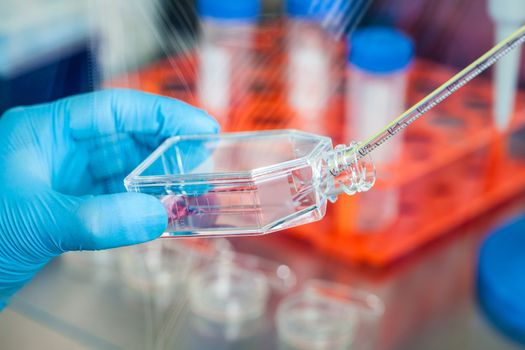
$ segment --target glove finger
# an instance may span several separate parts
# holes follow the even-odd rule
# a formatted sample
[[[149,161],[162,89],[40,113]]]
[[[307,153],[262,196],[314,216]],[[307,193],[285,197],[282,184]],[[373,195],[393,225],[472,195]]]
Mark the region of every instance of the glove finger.
[[[129,134],[117,134],[86,141],[86,147],[77,147],[77,151],[66,158],[59,172],[53,176],[54,181],[53,189],[63,194],[77,196],[90,194],[94,195],[111,193],[124,192],[123,180],[151,151],[135,141]]]
[[[71,236],[70,243],[64,246],[70,250],[92,250],[105,249],[141,243],[157,238],[165,230],[167,223],[167,214],[162,204],[155,197],[139,193],[120,193],[108,195],[96,196],[83,200],[75,211],[78,227],[70,229],[81,234]]]
[[[116,134],[100,139],[94,140],[90,151],[89,170],[95,181],[103,180],[118,177],[120,177],[120,181],[143,160],[144,151],[142,150],[143,146],[136,143],[134,139],[127,134]]]
[[[123,181],[122,177],[114,177],[104,181],[105,193],[111,194],[112,193],[119,193],[126,192],[126,189],[124,185],[124,181]]]
[[[162,135],[156,135],[141,133],[136,133],[132,135],[136,142],[151,150],[155,149],[167,139],[167,137]]]
[[[153,134],[166,137],[174,135],[187,134],[214,133],[218,131],[218,123],[204,111],[178,100],[162,96],[149,94],[132,90],[119,90],[104,90],[89,94],[79,95],[59,101],[64,111],[64,115],[68,117],[72,135],[78,139],[92,138],[97,136],[124,132]]]
[[[89,164],[89,149],[87,144],[84,143],[76,145],[74,152],[70,152],[66,154],[59,166],[53,169],[52,180],[52,187],[54,190],[64,194],[76,196],[91,193],[94,182],[93,177],[89,171],[87,171]]]

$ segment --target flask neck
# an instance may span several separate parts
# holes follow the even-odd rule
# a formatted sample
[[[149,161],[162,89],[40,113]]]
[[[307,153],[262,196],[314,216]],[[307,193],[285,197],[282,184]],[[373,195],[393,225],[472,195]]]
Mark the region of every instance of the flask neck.
[[[359,160],[356,151],[359,144],[357,142],[353,142],[348,145],[337,145],[332,152],[330,152],[326,161],[330,173],[333,177],[334,181],[334,185],[332,190],[328,197],[333,201],[337,195],[344,192],[349,195],[367,191],[374,185],[376,177],[375,167],[369,154]]]

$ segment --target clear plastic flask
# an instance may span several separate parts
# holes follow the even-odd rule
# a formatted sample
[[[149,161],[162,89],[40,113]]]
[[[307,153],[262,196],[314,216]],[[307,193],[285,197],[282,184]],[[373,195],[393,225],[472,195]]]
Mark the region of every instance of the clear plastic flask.
[[[335,201],[340,193],[354,194],[371,188],[375,180],[375,169],[369,158],[358,160],[349,150],[354,145],[334,147],[330,138],[292,130],[231,133],[211,135],[184,136],[169,138],[125,179],[125,185],[128,191],[146,193],[158,197],[164,205],[168,213],[168,228],[164,236],[179,236],[196,235],[200,236],[249,235],[268,233],[320,220],[324,216],[328,200]]]

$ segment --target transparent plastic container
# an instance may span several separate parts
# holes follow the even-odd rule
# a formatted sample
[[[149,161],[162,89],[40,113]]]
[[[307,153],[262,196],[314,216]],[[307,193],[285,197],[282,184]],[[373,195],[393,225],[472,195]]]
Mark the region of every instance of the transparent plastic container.
[[[128,191],[147,193],[159,198],[168,212],[168,229],[164,236],[179,236],[250,235],[267,233],[319,220],[324,216],[328,199],[334,202],[340,193],[354,194],[371,188],[375,180],[375,170],[370,160],[366,158],[358,161],[355,152],[348,152],[353,146],[338,146],[334,149],[330,138],[291,130],[270,131],[174,137],[167,140],[125,179],[125,185]]]
[[[357,31],[350,37],[349,44],[347,92],[346,137],[361,140],[367,139],[379,129],[390,122],[394,116],[401,115],[405,109],[407,77],[414,54],[413,44],[410,38],[404,34],[392,28],[384,27],[369,27]],[[389,147],[380,147],[374,151],[374,158],[379,164],[396,162],[401,154],[402,142],[402,137],[396,137],[389,140]]]
[[[349,44],[350,48],[347,68],[348,72],[347,87],[346,137],[361,140],[367,139],[379,129],[388,124],[394,116],[401,115],[405,109],[406,97],[406,89],[408,74],[414,53],[412,41],[404,34],[392,28],[384,27],[368,27],[357,31],[351,36]],[[364,204],[359,206],[355,227],[362,231],[375,231],[386,227],[394,222],[399,215],[399,198],[400,194],[398,188],[386,188],[382,187],[373,193],[368,193],[360,199]],[[401,135],[390,139],[387,147],[378,147],[374,152],[374,158],[382,176],[381,180],[388,182],[391,177],[391,167],[396,165],[400,159],[403,147],[403,139]],[[373,203],[372,207],[366,203]]]
[[[231,0],[227,2],[212,0],[197,0],[197,9],[200,17],[201,31],[201,37],[199,49],[199,58],[197,87],[200,104],[208,111],[219,118],[219,123],[224,124],[228,122],[228,117],[232,107],[237,105],[245,99],[250,86],[250,77],[249,72],[254,68],[253,43],[261,8],[260,0]]]
[[[302,290],[283,299],[277,308],[276,319],[280,348],[284,350],[345,350],[349,349],[364,350],[369,350],[374,348],[384,310],[384,305],[380,298],[373,294],[341,284],[319,280],[311,280],[306,282]]]
[[[332,78],[334,62],[334,51],[336,42],[329,37],[322,27],[321,23],[328,8],[313,0],[286,0],[287,24],[286,28],[287,64],[287,95],[288,103],[300,119],[302,130],[323,134],[328,134],[326,126],[324,122],[326,118],[326,109],[332,90]]]
[[[132,300],[142,300],[152,307],[154,313],[163,314],[169,317],[171,309],[176,309],[186,298],[186,285],[193,271],[215,259],[221,254],[232,249],[228,241],[222,237],[217,239],[181,240],[158,240],[135,246],[118,249],[119,257],[118,264],[125,292]]]
[[[235,340],[251,336],[261,330],[267,309],[268,300],[273,293],[281,294],[289,292],[296,284],[297,280],[294,272],[286,265],[251,255],[232,252],[226,252],[216,259],[194,270],[189,281],[188,292],[191,310],[195,316],[199,329],[210,335],[219,334],[230,340]]]

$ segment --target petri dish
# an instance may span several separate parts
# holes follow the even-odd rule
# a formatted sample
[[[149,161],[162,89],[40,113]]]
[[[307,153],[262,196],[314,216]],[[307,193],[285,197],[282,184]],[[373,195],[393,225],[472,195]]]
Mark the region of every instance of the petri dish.
[[[173,241],[159,240],[137,246],[124,248],[120,254],[119,264],[122,278],[127,285],[134,290],[148,293],[152,292],[164,294],[172,294],[178,290],[183,290],[192,270],[212,259],[222,252],[231,250],[231,244],[225,239],[184,240]]]
[[[227,252],[193,271],[189,282],[188,293],[190,308],[201,324],[207,324],[207,329],[211,332],[218,333],[229,339],[236,339],[249,336],[258,330],[263,325],[269,299],[273,293],[287,293],[295,286],[296,280],[295,274],[288,266],[252,255],[232,252]]]
[[[276,315],[276,324],[281,348],[289,350],[295,349],[304,350],[372,349],[375,344],[380,321],[384,312],[384,303],[375,295],[346,285],[319,280],[311,280],[306,282],[302,290],[289,296],[282,300],[278,307]]]

